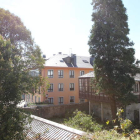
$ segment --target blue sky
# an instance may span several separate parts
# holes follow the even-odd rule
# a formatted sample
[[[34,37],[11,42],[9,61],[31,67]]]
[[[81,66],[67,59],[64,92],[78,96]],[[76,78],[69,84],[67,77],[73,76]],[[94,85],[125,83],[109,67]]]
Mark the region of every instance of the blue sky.
[[[93,23],[91,22],[92,6],[91,4],[92,0],[0,0],[0,4],[1,8],[8,10],[16,15],[20,17],[26,27],[30,30],[35,41],[40,47],[43,53],[49,57],[56,53],[61,52],[65,54],[69,54],[71,52],[75,54],[85,56],[89,56],[88,51],[89,47],[87,44],[90,33],[90,30]],[[140,0],[123,0],[124,6],[127,8],[128,22],[130,30],[130,34],[129,36],[131,40],[135,43],[134,47],[136,52],[136,58],[140,59],[140,40],[139,36],[140,28],[140,17],[139,19],[140,10],[139,6],[140,4]]]

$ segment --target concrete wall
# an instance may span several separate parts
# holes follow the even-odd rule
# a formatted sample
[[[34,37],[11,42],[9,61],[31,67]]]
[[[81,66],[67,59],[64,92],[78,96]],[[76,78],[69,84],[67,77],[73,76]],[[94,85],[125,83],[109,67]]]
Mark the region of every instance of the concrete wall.
[[[68,113],[72,114],[76,109],[80,110],[81,111],[85,111],[86,113],[90,113],[88,112],[89,110],[89,104],[87,101],[86,103],[76,104],[64,105],[48,106],[42,106],[34,108],[24,108],[25,111],[27,111],[31,112],[31,114],[47,119],[54,117],[63,117]]]
[[[104,103],[103,102],[101,106],[101,102],[90,101],[90,114],[94,116],[94,115],[102,119],[103,120],[111,120],[111,109],[110,104]],[[127,118],[133,121],[137,121],[138,120],[134,120],[134,110],[138,111],[139,113],[139,115],[137,116],[139,119],[139,124],[140,122],[140,103],[135,104],[137,103],[129,105],[126,107],[126,118]]]
[[[126,107],[126,117],[131,120],[134,121],[134,110],[135,110],[139,111],[139,122],[140,124],[140,103],[135,104],[137,103],[129,105]]]
[[[90,113],[92,116],[96,116],[102,119],[103,120],[111,120],[111,111],[110,104],[98,102],[92,101],[90,101]]]

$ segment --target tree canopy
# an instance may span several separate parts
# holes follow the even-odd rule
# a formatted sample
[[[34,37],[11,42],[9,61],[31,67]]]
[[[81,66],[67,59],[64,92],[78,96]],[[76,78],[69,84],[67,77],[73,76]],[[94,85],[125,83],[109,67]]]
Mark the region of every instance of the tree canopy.
[[[27,116],[23,111],[16,107],[17,105],[21,100],[21,95],[24,94],[33,93],[32,89],[36,89],[40,86],[42,86],[42,91],[45,91],[47,84],[46,80],[40,76],[34,77],[29,74],[30,70],[34,69],[38,69],[39,71],[42,67],[43,69],[44,60],[42,57],[41,51],[38,45],[35,44],[32,38],[30,31],[26,29],[26,28],[21,21],[20,18],[3,9],[0,9],[0,65],[0,129],[1,139],[6,140],[20,139],[20,140],[24,139],[25,134],[23,130],[25,130],[24,126],[27,122],[26,116],[27,118]]]
[[[128,36],[129,32],[128,24],[127,19],[128,21],[128,17],[126,13],[126,9],[123,4],[121,0],[94,0],[92,1],[93,9],[92,20],[94,23],[92,27],[90,36],[89,41],[88,43],[90,47],[89,51],[91,55],[95,56],[94,63],[95,79],[96,87],[101,91],[110,96],[111,101],[111,105],[112,117],[115,118],[116,116],[117,110],[116,105],[116,101],[122,103],[123,105],[128,103],[129,102],[134,101],[134,97],[132,93],[133,89],[132,86],[133,86],[135,82],[133,76],[140,71],[139,70],[138,66],[137,68],[138,60],[137,63],[134,57],[135,51],[132,47],[134,43],[130,40]]]

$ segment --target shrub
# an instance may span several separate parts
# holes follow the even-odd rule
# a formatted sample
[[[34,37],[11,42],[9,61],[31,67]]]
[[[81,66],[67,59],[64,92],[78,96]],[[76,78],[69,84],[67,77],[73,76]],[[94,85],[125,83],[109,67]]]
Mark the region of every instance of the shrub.
[[[71,127],[85,131],[91,131],[89,132],[97,131],[101,131],[102,129],[102,125],[100,125],[94,120],[92,120],[92,116],[86,114],[80,111],[76,110],[73,114],[74,116],[69,118],[69,119],[64,121],[64,124]]]

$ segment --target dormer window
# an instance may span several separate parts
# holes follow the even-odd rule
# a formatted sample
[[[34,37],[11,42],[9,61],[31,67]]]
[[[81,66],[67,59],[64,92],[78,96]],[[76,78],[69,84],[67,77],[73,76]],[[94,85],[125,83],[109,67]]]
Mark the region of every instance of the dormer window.
[[[86,60],[83,60],[84,63],[90,63]]]

